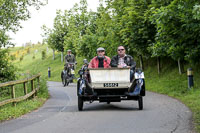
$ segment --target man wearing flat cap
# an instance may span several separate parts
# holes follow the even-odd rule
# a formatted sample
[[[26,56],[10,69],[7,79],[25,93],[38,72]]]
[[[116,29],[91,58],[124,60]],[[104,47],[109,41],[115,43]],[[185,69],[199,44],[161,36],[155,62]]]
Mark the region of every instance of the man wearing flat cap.
[[[75,56],[71,53],[71,50],[67,50],[67,55],[65,57],[65,61],[64,70],[65,70],[69,71],[68,66],[69,63],[75,63],[76,64]]]
[[[71,52],[71,50],[67,50],[67,55],[65,57],[65,63],[76,63],[75,57]]]
[[[97,56],[94,57],[90,62],[88,68],[109,68],[110,67],[110,63],[111,59],[107,56],[105,56],[105,49],[101,47],[100,46],[97,50]]]

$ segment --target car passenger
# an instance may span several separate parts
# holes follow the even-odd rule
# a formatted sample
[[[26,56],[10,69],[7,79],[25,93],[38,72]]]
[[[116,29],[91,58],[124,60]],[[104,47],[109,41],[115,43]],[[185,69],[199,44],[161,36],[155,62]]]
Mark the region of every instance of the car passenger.
[[[124,46],[119,46],[117,50],[118,55],[113,56],[111,62],[111,67],[126,68],[130,68],[130,80],[134,79],[133,78],[135,68],[136,64],[136,62],[134,61],[132,56],[126,54],[126,52]]]
[[[88,68],[109,68],[110,67],[110,63],[111,59],[107,56],[105,56],[105,49],[101,47],[97,49],[97,56],[94,57],[90,62]]]

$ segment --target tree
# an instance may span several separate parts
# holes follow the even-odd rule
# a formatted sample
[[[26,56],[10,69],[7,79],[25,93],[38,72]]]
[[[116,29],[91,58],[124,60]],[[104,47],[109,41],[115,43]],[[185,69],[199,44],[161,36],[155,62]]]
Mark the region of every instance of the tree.
[[[115,21],[116,25],[115,25],[118,29],[117,33],[121,39],[119,41],[120,44],[125,46],[127,50],[128,53],[132,55],[139,55],[142,69],[143,67],[143,56],[148,57],[152,56],[151,55],[147,49],[151,43],[152,44],[154,42],[154,38],[156,31],[155,27],[151,23],[148,18],[148,16],[147,12],[151,3],[151,0],[145,0],[147,1],[139,0],[128,0],[130,1],[124,0],[115,0],[111,2],[109,2],[110,8],[113,12],[112,19]]]
[[[120,45],[124,45],[127,51],[127,54],[138,56],[140,60],[142,69],[143,67],[143,58],[157,57],[158,69],[159,74],[161,68],[160,61],[160,57],[169,57],[178,61],[180,73],[181,71],[181,61],[183,60],[195,62],[200,62],[199,54],[200,50],[199,41],[200,24],[199,26],[200,16],[200,2],[196,0],[187,1],[177,0],[135,0],[100,0],[100,5],[98,8],[97,12],[87,11],[87,0],[81,0],[80,5],[75,4],[73,8],[63,14],[58,15],[59,20],[57,26],[63,28],[55,28],[51,30],[49,42],[53,44],[59,40],[55,41],[57,36],[58,38],[64,41],[64,49],[71,49],[75,54],[89,58],[91,58],[96,55],[96,48],[101,46],[105,48],[107,56],[113,56],[116,52],[116,48]],[[59,32],[66,31],[64,35]],[[66,25],[66,27],[58,26],[58,25]],[[63,45],[58,43],[60,47]],[[62,29],[61,31],[57,29]]]
[[[4,82],[6,81],[13,80],[16,78],[15,73],[14,75],[16,69],[13,66],[9,61],[8,55],[8,51],[1,48],[11,45],[14,45],[10,42],[10,38],[7,33],[8,31],[15,32],[20,28],[21,28],[20,22],[23,21],[28,20],[26,19],[30,18],[30,13],[28,9],[29,7],[33,6],[37,8],[38,9],[41,5],[45,4],[39,0],[1,0],[0,3],[0,82]]]
[[[65,39],[64,41],[66,35],[68,34],[68,25],[66,19],[67,12],[64,12],[64,15],[63,12],[61,10],[57,10],[55,20],[54,18],[54,22],[53,29],[50,29],[48,28],[44,25],[42,28],[44,32],[43,33],[44,41],[47,42],[48,45],[54,50],[56,50],[62,53],[61,56],[61,61],[63,62],[64,43]]]
[[[199,52],[199,39],[198,41],[199,35],[199,22],[198,18],[195,18],[195,5],[199,5],[199,1],[194,0],[190,1],[187,1],[175,0],[168,5],[169,6],[158,8],[160,9],[155,10],[152,16],[152,22],[156,23],[157,31],[156,38],[156,42],[153,46],[153,53],[160,55],[164,53],[169,56],[173,59],[178,61],[179,69],[179,73],[181,74],[183,70],[181,68],[181,61],[184,60],[195,59],[192,61],[199,61],[198,57],[200,56],[196,55],[193,54]],[[196,50],[191,51],[191,49],[195,49]]]
[[[80,5],[76,4],[74,6],[69,12],[70,14],[70,16],[68,20],[69,24],[69,32],[67,36],[65,38],[65,49],[71,49],[72,51],[73,52],[78,55],[82,55],[81,51],[80,53],[82,47],[81,45],[81,41],[83,37],[86,33],[86,30],[89,24],[89,15],[87,9],[87,1],[85,0],[81,0],[80,3]]]
[[[54,38],[53,40],[54,36],[52,30],[47,27],[44,25],[40,28],[43,30],[42,38],[43,36],[43,43],[47,43],[49,46],[49,47],[53,49],[53,60],[55,60],[55,51],[56,49],[54,45]]]
[[[16,32],[19,28],[21,28],[20,22],[23,21],[28,20],[26,19],[30,18],[30,13],[28,9],[29,7],[33,6],[37,9],[39,9],[40,6],[45,4],[46,0],[9,0],[1,0],[0,3],[0,43],[0,48],[10,44],[12,43],[8,42],[10,39],[6,33],[8,31]]]

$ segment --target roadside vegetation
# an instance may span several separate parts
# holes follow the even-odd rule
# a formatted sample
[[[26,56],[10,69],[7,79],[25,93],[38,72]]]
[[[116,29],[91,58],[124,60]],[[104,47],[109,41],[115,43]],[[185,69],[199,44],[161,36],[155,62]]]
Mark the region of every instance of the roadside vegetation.
[[[15,71],[16,79],[23,79],[29,77],[30,77],[41,72],[41,70],[38,69],[42,63],[43,62],[42,57],[42,51],[48,47],[44,45],[39,44],[35,46],[33,45],[28,45],[25,47],[23,47],[9,48],[10,54],[9,52],[12,62],[13,67],[14,65]],[[5,106],[0,107],[0,121],[2,121],[7,120],[12,118],[16,118],[22,115],[38,108],[43,105],[43,104],[47,99],[49,96],[47,88],[46,77],[41,73],[40,82],[40,90],[38,91],[38,95],[33,99],[24,100],[24,101],[17,103],[16,107],[15,107],[11,104],[3,105]],[[6,88],[1,88],[0,91],[0,101],[3,101],[11,98],[11,91],[10,87]],[[16,93],[16,97],[19,97],[24,95],[23,83],[15,86]],[[32,91],[31,90],[30,83],[27,84],[28,92]],[[35,59],[31,58],[35,55]],[[21,56],[23,56],[23,59],[21,59]],[[39,64],[37,62],[41,63]]]
[[[191,67],[189,64],[185,65],[184,73],[180,75],[178,70],[176,66],[176,62],[175,62],[171,60],[165,60],[165,62],[162,62],[163,68],[161,74],[157,74],[157,69],[156,60],[154,59],[155,60],[147,61],[149,63],[145,63],[146,69],[145,68],[145,73],[146,89],[149,91],[155,92],[157,93],[164,94],[177,99],[186,105],[193,113],[194,126],[197,132],[200,132],[200,71],[198,67],[193,67],[194,75],[194,87],[189,89],[188,86],[187,71],[186,73],[187,68]]]
[[[9,37],[6,33],[10,30],[14,32],[20,27],[20,21],[27,20],[29,16],[27,8],[27,3],[21,4],[25,6],[20,7],[20,2],[6,1],[0,2],[0,6],[3,6],[0,15],[2,17],[0,25],[2,27],[0,30],[0,82],[8,81],[32,75],[38,73],[42,73],[42,78],[45,84],[46,80],[60,81],[60,73],[63,68],[63,57],[67,49],[71,49],[77,58],[78,65],[76,73],[82,64],[82,59],[85,58],[89,60],[96,55],[96,48],[103,47],[106,49],[106,54],[111,57],[116,54],[116,50],[119,45],[124,45],[128,54],[133,55],[137,61],[138,67],[144,68],[146,79],[146,86],[147,90],[171,96],[178,99],[188,106],[192,110],[194,119],[195,129],[200,133],[200,73],[199,69],[200,59],[200,24],[200,0],[194,0],[187,1],[179,0],[162,0],[158,1],[154,0],[111,0],[113,1],[102,0],[96,12],[92,11],[88,11],[86,0],[80,0],[80,4],[77,4],[69,10],[62,11],[58,10],[57,15],[54,20],[54,25],[51,29],[45,26],[42,27],[44,31],[43,35],[45,44],[31,45],[24,47],[11,49],[10,53],[3,47],[10,46]],[[3,113],[2,120],[19,116],[18,110],[23,110],[21,114],[29,111],[25,109],[19,109],[27,100],[18,104],[16,109],[6,106],[0,108]],[[189,90],[187,87],[187,79],[186,70],[189,66],[194,69],[194,80],[195,86]],[[47,90],[45,86],[42,92],[41,98],[47,98]],[[26,107],[31,110],[40,106],[42,102],[35,104],[34,102],[29,105],[38,105],[33,107]],[[29,4],[38,6],[43,5],[37,1]],[[51,67],[51,78],[48,78],[48,67]],[[7,116],[7,110],[11,110],[11,115]],[[7,9],[15,7],[17,11]],[[50,52],[52,48],[54,52]],[[52,59],[55,53],[54,60]]]
[[[197,131],[200,131],[200,99],[200,72],[198,68],[193,66],[194,76],[194,88],[188,89],[187,73],[186,72],[187,68],[192,67],[188,64],[185,64],[183,74],[179,74],[179,71],[177,67],[177,63],[171,59],[162,59],[161,65],[162,69],[158,75],[157,68],[157,59],[155,58],[144,60],[144,66],[146,85],[146,89],[149,91],[168,95],[175,98],[179,100],[189,107],[193,113],[194,122]],[[24,60],[20,62],[21,61],[18,59],[13,63],[17,66],[22,70],[26,70],[25,73],[29,72],[30,73],[36,73],[40,72],[42,76],[45,80],[52,81],[56,81],[61,82],[60,74],[63,69],[64,64],[61,60],[61,53],[56,52],[55,56],[55,60],[53,60],[53,54],[52,49],[49,49],[44,60],[42,60],[42,54],[41,54],[44,49],[47,49],[47,45],[42,45],[40,44],[30,48],[31,53],[24,55]],[[76,77],[78,77],[77,71],[82,67],[84,57],[77,57],[77,62],[78,62],[76,70]],[[51,76],[52,77],[48,78],[48,67],[51,67]],[[137,67],[140,67],[139,59],[137,57],[133,57],[137,60]],[[35,54],[36,55],[34,60],[30,58]],[[38,54],[34,53],[38,50]],[[35,105],[35,103],[29,103],[31,104]],[[21,48],[22,50],[27,48]],[[40,106],[41,104],[36,105]],[[23,71],[20,72],[23,73]]]
[[[0,122],[3,121],[19,117],[20,116],[30,112],[38,108],[44,104],[44,103],[47,99],[49,97],[47,89],[46,80],[45,81],[42,77],[40,80],[40,90],[38,92],[37,96],[33,99],[24,100],[24,101],[17,103],[16,107],[15,107],[11,104],[3,105],[5,106],[0,107]],[[22,96],[23,94],[23,86],[20,86],[20,85],[16,87],[16,96]],[[10,92],[6,93],[1,94],[0,102],[1,101],[11,98],[10,96]]]
[[[0,121],[8,120],[9,119],[16,118],[22,115],[32,111],[42,106],[49,96],[47,88],[47,80],[50,81],[57,81],[61,82],[61,79],[60,74],[64,67],[64,62],[61,62],[61,54],[57,52],[55,52],[55,60],[53,60],[53,54],[52,49],[48,48],[48,45],[42,44],[39,43],[34,45],[32,44],[27,45],[24,47],[19,47],[9,48],[9,53],[12,58],[12,64],[14,67],[16,71],[16,75],[17,79],[23,79],[39,73],[41,74],[40,83],[40,89],[36,98],[27,100],[17,103],[17,107],[13,107],[12,104],[5,105],[1,107],[0,108]],[[5,88],[0,90],[0,101],[2,101],[11,98],[11,89]],[[24,92],[23,87],[23,85],[17,85],[16,88],[16,97],[23,96]],[[81,67],[83,58],[78,56],[77,61],[78,63],[76,71],[76,77],[78,76],[77,72]],[[48,67],[50,67],[51,72],[51,76],[49,79],[48,74]],[[29,88],[28,92],[30,92],[30,83],[28,88]],[[45,56],[41,53],[43,53],[45,52]],[[21,60],[21,56],[23,56],[23,59]]]
[[[12,32],[14,33],[18,31],[21,27],[21,22],[24,21],[28,20],[30,18],[30,14],[29,9],[37,9],[37,10],[42,6],[46,4],[46,0],[29,1],[31,0],[11,0],[13,1],[7,0],[1,0],[0,3],[0,9],[1,7],[0,14],[0,48],[0,83],[2,83],[27,77],[27,75],[23,77],[23,74],[17,74],[19,69],[15,66],[13,62],[17,59],[21,62],[23,61],[25,54],[30,52],[29,49],[24,49],[20,51],[18,50],[23,48],[16,48],[11,50],[17,51],[19,51],[13,54],[12,56],[7,48],[12,47],[14,44],[10,42],[11,38],[8,34],[8,32]],[[11,106],[10,104],[0,107],[0,121],[5,120],[12,118],[15,118],[21,115],[39,107],[39,106],[43,104],[48,95],[46,84],[46,81],[41,76],[41,86],[40,91],[37,98],[31,100],[25,101],[19,103],[16,108]],[[0,88],[0,101],[2,101],[6,99],[9,99],[11,94],[9,89],[7,88]],[[16,95],[19,96],[22,94],[22,89],[19,84],[19,86],[16,86]],[[23,66],[19,66],[19,67],[24,74],[25,71],[23,68]],[[29,76],[30,76],[35,73],[29,73],[28,77]]]

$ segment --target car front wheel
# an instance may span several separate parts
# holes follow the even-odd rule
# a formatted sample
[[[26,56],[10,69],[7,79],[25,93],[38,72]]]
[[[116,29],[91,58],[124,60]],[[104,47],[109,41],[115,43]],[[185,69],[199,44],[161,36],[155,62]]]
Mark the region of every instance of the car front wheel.
[[[138,100],[139,110],[143,110],[143,97],[141,96],[139,96]]]
[[[78,110],[81,111],[83,110],[83,101],[82,97],[78,96]]]

